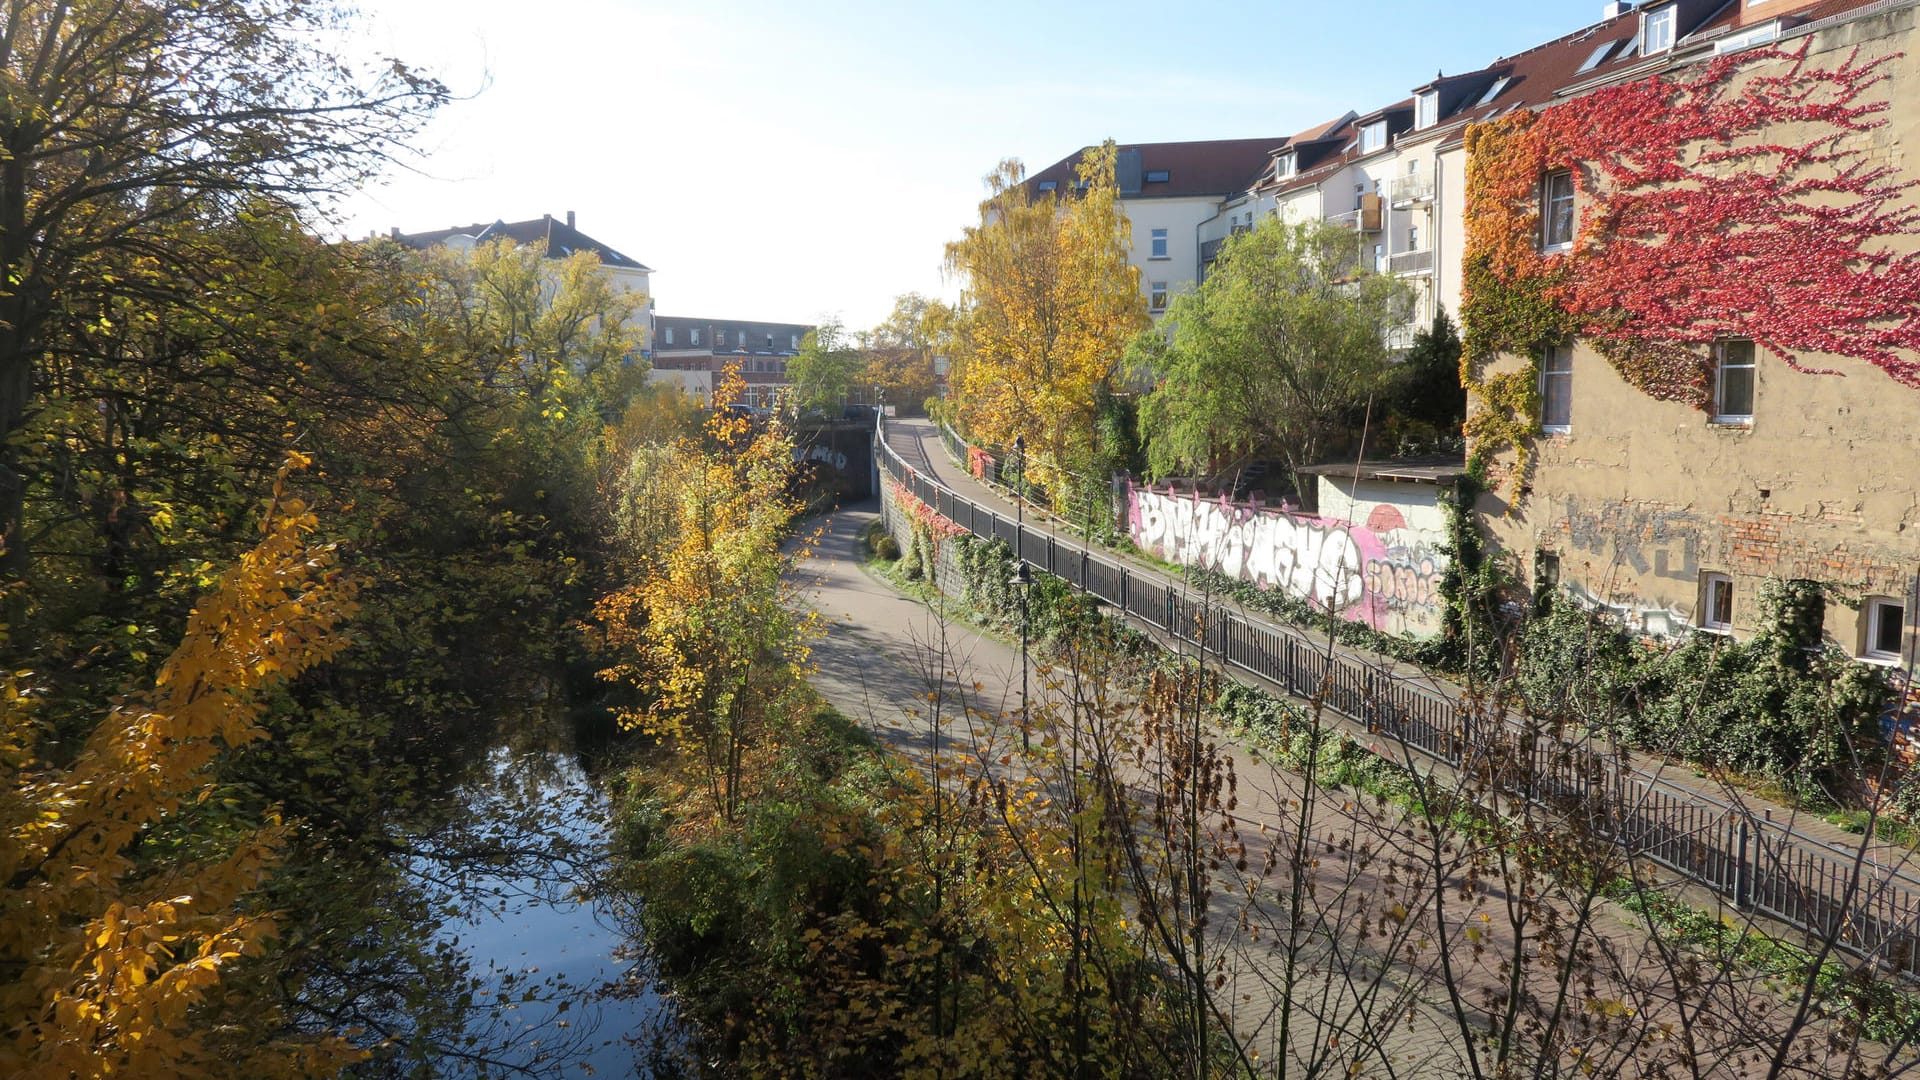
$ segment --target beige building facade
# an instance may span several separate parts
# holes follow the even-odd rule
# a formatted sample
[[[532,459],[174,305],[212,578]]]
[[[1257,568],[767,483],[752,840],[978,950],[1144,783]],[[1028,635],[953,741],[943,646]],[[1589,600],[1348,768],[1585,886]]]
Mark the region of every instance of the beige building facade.
[[[1792,353],[1798,370],[1764,346],[1768,330],[1751,312],[1725,312],[1733,328],[1698,348],[1709,358],[1710,402],[1660,401],[1624,377],[1591,340],[1575,339],[1531,357],[1502,356],[1485,374],[1530,371],[1539,399],[1539,432],[1526,441],[1527,465],[1511,451],[1500,454],[1479,508],[1484,528],[1516,573],[1539,587],[1556,584],[1584,605],[1613,612],[1631,628],[1655,637],[1702,631],[1747,637],[1761,618],[1759,594],[1767,581],[1812,581],[1823,587],[1825,639],[1865,662],[1905,668],[1914,663],[1914,616],[1920,600],[1920,390],[1861,358],[1810,351]],[[1920,112],[1900,104],[1920,101],[1920,49],[1915,2],[1794,4],[1740,0],[1698,27],[1655,25],[1668,50],[1649,56],[1646,22],[1668,5],[1654,5],[1616,20],[1641,37],[1636,65],[1678,79],[1745,40],[1789,50],[1809,70],[1886,62],[1869,98],[1889,103],[1881,125],[1839,140],[1870,166],[1891,165],[1899,182],[1920,183]],[[1441,151],[1441,187],[1466,181],[1467,155],[1456,140]],[[1790,145],[1820,134],[1802,125],[1773,124],[1759,138]],[[1920,252],[1920,237],[1895,235],[1873,238],[1867,251]],[[1793,60],[1782,58],[1739,69],[1733,81],[1779,75]],[[1458,262],[1442,269],[1441,299],[1459,301],[1463,277]],[[1466,226],[1442,225],[1442,249],[1465,251]],[[1904,198],[1920,203],[1920,188],[1907,187]]]

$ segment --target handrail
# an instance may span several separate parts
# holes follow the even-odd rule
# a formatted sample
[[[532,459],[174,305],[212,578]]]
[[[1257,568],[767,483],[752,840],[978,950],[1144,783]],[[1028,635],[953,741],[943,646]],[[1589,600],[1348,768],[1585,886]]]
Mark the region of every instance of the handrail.
[[[1006,517],[964,497],[907,463],[889,443],[883,417],[876,434],[881,468],[937,512],[979,537],[1003,540],[1033,567],[1070,581],[1124,613],[1296,696],[1318,695],[1335,712],[1435,761],[1458,767],[1475,746],[1488,744],[1486,724],[1497,719],[1512,748],[1526,747],[1530,763],[1524,797],[1578,800],[1591,807],[1615,839],[1673,871],[1733,900],[1734,904],[1811,933],[1841,932],[1838,946],[1856,956],[1886,965],[1907,978],[1920,978],[1920,878],[1903,866],[1890,866],[1854,848],[1828,842],[1704,792],[1681,787],[1617,755],[1536,731],[1510,717],[1491,718],[1474,712],[1452,696],[1328,647],[1293,628],[1250,618],[1243,612],[1194,599],[1173,578],[1128,567],[1071,540]]]

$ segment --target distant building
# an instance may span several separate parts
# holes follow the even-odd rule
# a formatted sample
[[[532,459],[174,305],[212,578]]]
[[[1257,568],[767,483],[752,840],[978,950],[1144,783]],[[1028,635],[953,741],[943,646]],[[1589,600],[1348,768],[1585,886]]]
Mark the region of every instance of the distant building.
[[[1120,145],[1117,149],[1115,176],[1120,210],[1130,222],[1132,242],[1128,260],[1139,272],[1141,288],[1151,314],[1158,319],[1174,294],[1191,289],[1202,271],[1198,235],[1200,225],[1217,217],[1226,202],[1245,193],[1268,165],[1273,151],[1287,140],[1279,136],[1247,139]],[[1078,183],[1077,166],[1092,147],[1086,147],[1032,175],[1026,182],[1033,193],[1070,190]]]
[[[418,250],[442,247],[458,250],[471,250],[478,245],[504,238],[518,245],[544,244],[548,258],[563,259],[582,251],[595,253],[611,278],[629,292],[651,298],[649,279],[651,269],[637,260],[579,231],[574,211],[567,211],[564,221],[547,214],[538,219],[509,223],[498,220],[490,224],[482,223],[414,233],[403,233],[395,227],[390,238],[404,246]],[[652,349],[651,299],[638,312],[643,338],[643,351]]]
[[[787,362],[799,352],[802,340],[815,328],[811,325],[743,320],[722,320],[668,316],[655,318],[654,382],[675,382],[692,394],[710,395],[728,364],[737,364],[748,389],[745,404],[755,407],[770,407],[789,386]]]

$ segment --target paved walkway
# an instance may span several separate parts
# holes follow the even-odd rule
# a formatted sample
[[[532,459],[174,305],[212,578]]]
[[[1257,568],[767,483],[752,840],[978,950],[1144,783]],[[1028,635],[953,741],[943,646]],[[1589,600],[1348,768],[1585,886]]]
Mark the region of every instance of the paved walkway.
[[[1441,987],[1452,981],[1471,1003],[1497,1000],[1510,985],[1506,966],[1522,934],[1527,954],[1537,953],[1539,930],[1507,920],[1511,900],[1496,880],[1469,868],[1466,852],[1434,847],[1432,836],[1397,810],[1325,788],[1309,789],[1295,776],[1223,742],[1233,777],[1232,804],[1208,817],[1231,819],[1231,842],[1243,848],[1213,864],[1207,936],[1219,1005],[1243,1040],[1268,1067],[1285,1057],[1297,1068],[1322,1053],[1321,1067],[1340,1075],[1347,1061],[1334,1051],[1366,1046],[1367,1076],[1379,1065],[1403,1076],[1461,1075],[1465,1045]],[[812,559],[801,568],[805,600],[824,616],[828,629],[814,649],[815,685],[834,705],[922,765],[955,743],[976,743],[1019,706],[1019,649],[946,618],[938,610],[899,594],[860,568],[856,546],[877,508],[868,503],[830,516]],[[1650,1019],[1671,1012],[1674,992],[1643,928],[1631,920],[1604,916],[1591,930],[1612,972],[1597,984]],[[1114,773],[1135,787],[1148,788],[1153,758],[1127,751]],[[1068,702],[1076,688],[1049,683],[1034,666],[1033,701]],[[1753,997],[1755,1018],[1778,1022],[1779,996],[1770,992]],[[1432,919],[1443,909],[1455,947],[1431,949]],[[1529,962],[1529,996],[1551,990]],[[1529,888],[1528,911],[1544,903],[1566,911],[1564,901],[1541,898]],[[1436,966],[1443,952],[1453,962],[1450,972]]]
[[[1729,805],[1782,827],[1806,850],[1849,857],[1859,850],[1863,838],[1814,815],[1760,797],[1650,754],[1627,752],[1624,759],[1643,775],[1657,777],[1664,785],[1692,795],[1704,806]],[[1013,517],[1017,506],[997,489],[978,480],[952,460],[934,422],[924,418],[889,420],[885,430],[888,443],[905,461],[963,497]],[[1248,621],[1309,639],[1317,651],[1327,651],[1412,684],[1435,690],[1457,701],[1463,693],[1459,685],[1444,676],[1377,654],[1330,642],[1325,633],[1278,622],[1263,613],[1226,601]],[[1912,876],[1920,875],[1920,855],[1905,847],[1876,841],[1869,845],[1870,856],[1883,867]],[[1141,558],[1102,548],[1101,557],[1125,564],[1130,571],[1167,584],[1176,590],[1187,591],[1186,581]],[[1044,512],[1029,507],[1024,510],[1025,526],[1078,546],[1083,543],[1077,532]],[[1238,670],[1235,675],[1262,684],[1265,689],[1284,694],[1280,687]]]

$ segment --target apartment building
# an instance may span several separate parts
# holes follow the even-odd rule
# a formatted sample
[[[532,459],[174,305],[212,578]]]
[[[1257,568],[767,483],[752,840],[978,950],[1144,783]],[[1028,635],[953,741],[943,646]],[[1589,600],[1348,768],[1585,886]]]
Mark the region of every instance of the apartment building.
[[[1119,207],[1129,222],[1132,241],[1128,260],[1139,272],[1142,292],[1156,321],[1164,312],[1172,296],[1192,288],[1201,275],[1201,225],[1217,217],[1226,201],[1243,197],[1284,139],[1276,137],[1227,140],[1119,145],[1115,165]],[[1030,176],[1027,182],[1034,194],[1071,190],[1077,183],[1077,169],[1088,146]]]
[[[1435,160],[1437,293],[1484,349],[1472,362],[1470,436],[1492,482],[1479,507],[1486,532],[1535,588],[1557,586],[1647,634],[1751,634],[1761,617],[1758,594],[1770,578],[1822,585],[1824,638],[1867,662],[1912,667],[1920,539],[1920,238],[1911,214],[1920,196],[1920,115],[1900,105],[1920,100],[1920,48],[1912,0],[1667,0],[1642,6],[1609,5],[1601,22],[1472,74],[1422,87],[1399,150]],[[1528,332],[1509,317],[1533,297]]]
[[[390,235],[395,242],[419,251],[438,247],[469,251],[481,244],[505,238],[516,245],[543,245],[549,259],[564,259],[579,251],[593,252],[613,281],[626,291],[650,298],[650,268],[637,260],[579,231],[574,211],[567,211],[563,220],[546,213],[541,218],[509,223],[502,220],[406,234],[394,227]],[[643,351],[651,348],[651,301],[643,305],[639,317],[643,333]]]
[[[809,325],[741,320],[724,320],[666,316],[656,316],[652,381],[674,383],[695,395],[710,396],[726,367],[736,364],[746,385],[746,399],[739,403],[760,409],[774,406],[790,385],[787,363],[798,354],[804,337],[815,328]]]

